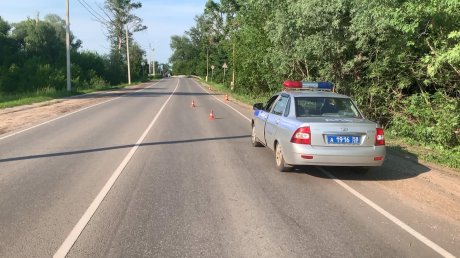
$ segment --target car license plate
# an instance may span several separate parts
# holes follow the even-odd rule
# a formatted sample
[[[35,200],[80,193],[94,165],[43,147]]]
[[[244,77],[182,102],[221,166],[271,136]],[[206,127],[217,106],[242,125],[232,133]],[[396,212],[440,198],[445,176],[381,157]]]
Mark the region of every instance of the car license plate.
[[[351,144],[355,145],[360,144],[360,136],[345,136],[331,135],[327,135],[327,143],[330,144]]]

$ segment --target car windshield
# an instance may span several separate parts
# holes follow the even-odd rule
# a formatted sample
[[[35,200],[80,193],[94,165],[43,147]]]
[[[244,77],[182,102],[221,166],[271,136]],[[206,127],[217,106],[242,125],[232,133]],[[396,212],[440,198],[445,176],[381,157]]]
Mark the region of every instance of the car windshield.
[[[296,97],[295,100],[296,117],[328,117],[361,118],[361,116],[358,110],[351,100],[351,99],[346,98],[318,97]]]

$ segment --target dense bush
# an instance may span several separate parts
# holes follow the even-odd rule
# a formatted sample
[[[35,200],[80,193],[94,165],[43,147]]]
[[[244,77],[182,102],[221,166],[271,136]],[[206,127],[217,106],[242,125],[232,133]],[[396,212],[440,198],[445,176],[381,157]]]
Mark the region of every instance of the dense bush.
[[[174,52],[170,59],[176,72],[190,73],[190,67],[195,67],[196,75],[206,76],[206,61],[217,67],[215,71],[220,76],[222,63],[226,62],[229,67],[227,74],[236,73],[235,90],[247,94],[266,94],[280,89],[281,82],[287,79],[322,81],[333,81],[338,92],[351,95],[368,117],[391,129],[395,134],[406,137],[422,144],[435,144],[449,149],[459,145],[460,121],[459,113],[460,89],[460,2],[456,0],[390,0],[386,1],[374,0],[299,1],[295,0],[273,1],[258,0],[250,1],[215,1],[209,0],[202,15],[196,17],[196,24],[182,36],[172,36],[171,47]]]
[[[404,136],[413,139],[418,142],[436,144],[449,147],[453,147],[459,145],[459,132],[457,131],[460,126],[460,108],[458,100],[448,97],[445,93],[437,92],[432,95],[426,93],[420,94],[415,94],[402,100],[401,105],[405,109],[393,113],[393,118],[391,122],[392,135]]]
[[[44,20],[36,20],[28,19],[15,24],[9,24],[0,17],[0,94],[11,94],[47,91],[53,89],[58,91],[66,89],[65,21],[56,15],[47,15]],[[78,40],[71,34],[71,81],[73,90],[105,87],[109,85],[116,85],[127,81],[127,71],[125,57],[116,49],[109,54],[103,56],[93,52],[78,51],[82,42]],[[139,81],[148,71],[142,68],[141,64],[144,60],[145,52],[135,42],[130,46],[132,66],[131,76],[133,81]]]

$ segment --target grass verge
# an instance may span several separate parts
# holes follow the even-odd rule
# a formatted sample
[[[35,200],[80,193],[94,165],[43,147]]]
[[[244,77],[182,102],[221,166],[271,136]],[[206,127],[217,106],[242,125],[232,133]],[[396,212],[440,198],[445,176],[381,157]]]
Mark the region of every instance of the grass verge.
[[[127,84],[123,84],[115,86],[106,86],[88,89],[80,89],[78,88],[71,92],[67,92],[66,90],[45,89],[34,92],[19,93],[13,94],[6,94],[0,93],[0,109],[4,108],[8,108],[17,106],[26,105],[48,101],[55,99],[65,98],[68,97],[100,91],[119,89],[124,88],[130,86]],[[138,82],[132,82],[131,86],[140,83]]]
[[[411,139],[398,137],[392,135],[391,130],[387,130],[385,135],[387,148],[388,147],[399,152],[408,153],[421,160],[443,166],[453,169],[460,173],[460,146],[452,148],[446,148],[442,146],[432,145],[423,145],[415,142]]]
[[[414,142],[413,140],[404,138],[397,137],[391,134],[391,129],[385,131],[385,134],[387,149],[391,151],[409,155],[419,160],[443,166],[452,169],[460,174],[460,146],[450,149],[439,146],[425,146]],[[247,94],[232,92],[229,88],[224,85],[219,83],[207,82],[200,78],[201,82],[210,86],[215,91],[222,94],[229,94],[235,99],[251,106],[255,103],[260,102],[264,102],[269,98],[271,94],[269,94],[262,96],[255,96]]]
[[[42,102],[60,98],[68,97],[77,94],[73,92],[61,91],[57,91],[53,89],[48,90],[43,90],[35,92],[22,93],[12,94],[0,94],[0,108],[6,108]]]
[[[260,95],[255,95],[244,93],[237,92],[233,91],[226,86],[220,83],[212,82],[205,82],[203,79],[199,78],[200,82],[206,85],[209,85],[215,92],[223,94],[228,94],[233,98],[241,102],[252,106],[254,103],[261,102],[265,102],[271,95],[272,94]]]

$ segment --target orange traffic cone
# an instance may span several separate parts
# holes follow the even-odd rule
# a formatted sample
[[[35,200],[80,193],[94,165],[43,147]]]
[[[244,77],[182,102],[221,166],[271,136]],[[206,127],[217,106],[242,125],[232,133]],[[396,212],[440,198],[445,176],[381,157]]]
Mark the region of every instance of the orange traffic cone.
[[[225,100],[228,101],[229,101],[229,98],[227,93],[225,96]]]
[[[209,120],[214,120],[215,117],[212,109],[209,115]]]
[[[192,108],[196,107],[195,104],[194,100],[192,100],[191,106]]]

